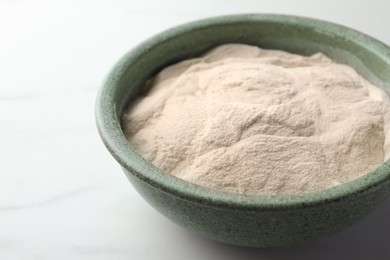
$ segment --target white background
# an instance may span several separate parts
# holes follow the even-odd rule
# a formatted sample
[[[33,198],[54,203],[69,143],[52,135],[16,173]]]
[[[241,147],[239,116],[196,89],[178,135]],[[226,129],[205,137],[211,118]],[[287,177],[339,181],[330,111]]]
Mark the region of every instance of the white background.
[[[187,259],[390,259],[390,199],[369,216],[356,225],[334,236],[300,247],[277,249],[253,249],[225,245],[199,237],[170,222],[149,206],[133,189],[117,164],[104,147],[97,134],[94,122],[94,102],[97,90],[107,72],[120,56],[138,43],[158,32],[184,22],[222,14],[266,12],[302,15],[336,22],[364,32],[390,45],[390,6],[388,1],[308,1],[201,0],[193,1],[165,0],[157,1],[46,1],[0,0],[0,259]]]

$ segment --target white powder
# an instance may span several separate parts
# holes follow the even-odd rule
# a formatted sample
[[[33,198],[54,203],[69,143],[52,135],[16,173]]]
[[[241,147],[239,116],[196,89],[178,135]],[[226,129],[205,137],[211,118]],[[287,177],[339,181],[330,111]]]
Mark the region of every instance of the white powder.
[[[387,95],[357,74],[351,67],[333,62],[321,53],[307,57],[274,50],[264,50],[253,46],[238,44],[228,44],[217,47],[200,58],[186,60],[166,68],[150,81],[150,90],[136,101],[125,111],[122,121],[125,134],[141,155],[160,169],[190,182],[226,191],[250,194],[282,195],[302,193],[324,189],[353,180],[380,165],[390,154],[389,121],[390,103]]]

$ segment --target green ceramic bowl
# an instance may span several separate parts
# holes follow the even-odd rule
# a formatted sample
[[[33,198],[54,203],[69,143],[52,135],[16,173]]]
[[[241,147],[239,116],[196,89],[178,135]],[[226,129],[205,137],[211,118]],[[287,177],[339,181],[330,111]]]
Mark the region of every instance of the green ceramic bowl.
[[[108,76],[97,97],[96,110],[97,125],[102,139],[108,149],[121,166],[132,184],[148,203],[172,221],[208,238],[232,244],[255,247],[273,247],[294,245],[320,238],[341,230],[353,224],[371,211],[390,194],[390,162],[385,163],[375,170],[349,183],[318,192],[297,196],[282,197],[260,196],[248,196],[221,192],[189,183],[161,171],[142,158],[127,141],[120,127],[120,117],[126,105],[136,97],[150,77],[166,66],[181,60],[194,57],[217,45],[225,43],[245,43],[271,49],[279,49],[305,55],[321,52],[340,62],[351,65],[360,73],[374,83],[390,90],[390,48],[384,44],[359,32],[331,23],[306,18],[280,15],[249,14],[217,17],[185,24],[163,32],[145,41],[129,52],[117,63]]]

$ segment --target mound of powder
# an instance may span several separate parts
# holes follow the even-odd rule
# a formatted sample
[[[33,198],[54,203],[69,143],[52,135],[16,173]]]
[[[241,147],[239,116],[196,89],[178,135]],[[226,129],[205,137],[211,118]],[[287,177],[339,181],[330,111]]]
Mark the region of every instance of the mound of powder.
[[[320,53],[307,57],[274,50],[266,50],[244,44],[226,44],[215,48],[199,58],[186,60],[166,68],[148,82],[148,91],[129,105],[122,118],[122,125],[125,135],[143,157],[162,170],[185,180],[201,185],[225,191],[249,194],[281,195],[298,194],[324,189],[353,180],[383,163],[390,155],[389,121],[390,115],[390,99],[383,91],[360,76],[351,67],[336,63]]]

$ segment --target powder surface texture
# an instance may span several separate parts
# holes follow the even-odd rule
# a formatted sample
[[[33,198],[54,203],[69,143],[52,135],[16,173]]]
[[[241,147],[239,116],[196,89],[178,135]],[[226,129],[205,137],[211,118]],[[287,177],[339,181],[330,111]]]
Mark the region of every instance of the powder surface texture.
[[[329,188],[352,180],[374,169],[388,158],[390,153],[389,121],[390,115],[390,104],[388,96],[380,89],[370,83],[348,66],[337,63],[320,53],[307,57],[276,50],[266,50],[244,44],[227,44],[216,47],[199,58],[186,60],[165,68],[148,82],[147,91],[130,105],[123,114],[122,125],[125,135],[143,157],[165,172],[194,183],[224,191],[248,194],[277,195],[299,194]]]

